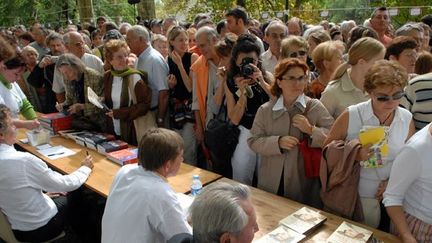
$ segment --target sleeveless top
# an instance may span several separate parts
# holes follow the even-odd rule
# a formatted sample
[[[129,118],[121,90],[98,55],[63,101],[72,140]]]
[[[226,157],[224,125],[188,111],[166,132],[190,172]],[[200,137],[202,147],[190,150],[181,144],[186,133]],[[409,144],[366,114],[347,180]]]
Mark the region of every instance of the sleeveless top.
[[[389,178],[392,165],[395,158],[404,145],[409,132],[409,128],[412,117],[411,113],[405,109],[398,107],[395,110],[395,114],[392,122],[389,127],[388,136],[388,144],[389,150],[388,155],[383,158],[384,166],[380,168],[365,168],[361,167],[359,186],[359,193],[360,197],[374,198],[380,182]],[[346,141],[358,138],[358,135],[363,126],[379,126],[380,124],[379,120],[373,113],[371,100],[370,100],[354,105],[347,107],[349,114],[349,121]]]
[[[174,62],[171,57],[168,57],[169,74],[173,74],[176,77],[177,83],[170,93],[171,98],[175,98],[181,100],[188,100],[192,99],[192,92],[189,92],[185,86],[182,79],[180,71],[178,67]],[[192,53],[187,52],[183,55],[182,60],[183,66],[187,74],[188,76],[190,72],[191,63],[191,59]]]

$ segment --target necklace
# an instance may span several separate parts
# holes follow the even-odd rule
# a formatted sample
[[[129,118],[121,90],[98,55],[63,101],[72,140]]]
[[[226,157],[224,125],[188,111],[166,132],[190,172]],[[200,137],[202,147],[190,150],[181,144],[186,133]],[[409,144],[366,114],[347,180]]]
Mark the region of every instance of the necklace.
[[[379,121],[380,122],[380,126],[386,125],[385,124],[393,114],[393,112],[392,112],[388,115],[387,116],[383,122]]]

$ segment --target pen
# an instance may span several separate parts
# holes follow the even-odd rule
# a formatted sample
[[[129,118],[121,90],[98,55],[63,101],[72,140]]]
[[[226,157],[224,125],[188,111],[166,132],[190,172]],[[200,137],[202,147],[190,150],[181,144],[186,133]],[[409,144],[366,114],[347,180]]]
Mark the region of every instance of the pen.
[[[64,152],[60,152],[58,153],[48,154],[47,157],[51,157],[52,156],[64,154]]]
[[[86,155],[89,156],[89,153],[87,149],[86,151]]]

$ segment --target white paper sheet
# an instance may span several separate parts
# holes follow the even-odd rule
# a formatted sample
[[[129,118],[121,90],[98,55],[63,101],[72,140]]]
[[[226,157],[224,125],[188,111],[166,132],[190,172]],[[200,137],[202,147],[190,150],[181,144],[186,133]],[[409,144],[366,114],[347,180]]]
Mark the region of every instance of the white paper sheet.
[[[74,154],[77,153],[73,151],[60,145],[61,146],[57,146],[43,149],[37,151],[44,156],[52,160],[69,156]]]

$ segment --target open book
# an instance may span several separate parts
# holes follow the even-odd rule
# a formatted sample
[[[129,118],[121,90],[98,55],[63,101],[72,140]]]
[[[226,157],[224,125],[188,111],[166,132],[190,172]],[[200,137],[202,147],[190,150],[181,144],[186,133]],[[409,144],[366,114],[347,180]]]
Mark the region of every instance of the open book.
[[[366,243],[371,238],[372,234],[372,232],[368,230],[358,226],[349,223],[344,221],[330,236],[327,240],[328,243],[344,243],[348,242],[353,243]]]
[[[306,207],[304,207],[285,218],[280,221],[279,224],[288,227],[297,232],[301,234],[307,234],[326,221],[326,217],[313,210]]]
[[[282,225],[281,225],[276,228],[276,229],[265,235],[263,237],[256,241],[253,242],[258,243],[281,243],[279,242],[288,243],[295,243],[300,241],[304,239],[306,236],[302,234],[296,232]]]
[[[106,103],[101,102],[99,98],[95,92],[89,87],[87,89],[87,94],[89,102],[91,103],[97,107],[104,110],[105,111],[109,111],[110,109],[104,104]]]
[[[369,159],[360,162],[360,165],[365,168],[379,168],[385,165],[384,159],[388,154],[388,127],[380,126],[364,126],[359,133],[359,140],[362,145],[372,144],[371,150],[373,150],[373,155]]]

